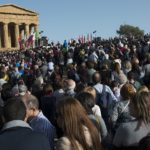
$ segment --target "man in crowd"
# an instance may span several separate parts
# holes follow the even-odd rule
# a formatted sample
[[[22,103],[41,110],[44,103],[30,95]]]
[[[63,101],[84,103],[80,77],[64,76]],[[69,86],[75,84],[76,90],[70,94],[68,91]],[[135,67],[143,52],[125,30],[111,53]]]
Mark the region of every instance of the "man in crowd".
[[[4,108],[3,116],[4,114],[5,123],[0,134],[0,146],[2,150],[11,150],[9,149],[16,150],[49,150],[51,149],[47,138],[42,134],[34,132],[30,126],[25,122],[26,118],[26,108],[24,104],[21,100],[20,98],[13,98],[9,100],[8,100]]]
[[[38,100],[35,96],[31,95],[27,95],[24,97],[22,97],[23,102],[24,102],[27,109],[27,119],[29,124],[32,128],[34,131],[44,134],[49,140],[49,142],[52,150],[54,147],[54,139],[56,134],[54,133],[56,133],[55,128],[51,123],[44,115],[40,109],[39,111],[39,104]]]

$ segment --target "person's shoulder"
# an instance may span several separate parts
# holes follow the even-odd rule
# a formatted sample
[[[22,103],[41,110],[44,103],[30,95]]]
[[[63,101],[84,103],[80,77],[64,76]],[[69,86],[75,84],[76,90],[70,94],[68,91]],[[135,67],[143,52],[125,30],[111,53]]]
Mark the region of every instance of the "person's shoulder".
[[[35,142],[40,141],[47,141],[48,140],[46,136],[43,134],[35,131],[31,131],[33,132],[30,132],[30,134],[28,134],[26,139],[30,140],[31,141],[37,141]]]
[[[63,136],[65,137],[61,137],[58,141],[65,142],[63,143],[69,144],[70,142],[70,141],[67,137]]]
[[[128,102],[129,104],[129,100],[121,100],[116,103],[120,106],[123,106],[127,104]]]
[[[131,120],[127,122],[121,124],[119,128],[121,129],[119,130],[124,130],[126,133],[128,131],[129,133],[131,129],[132,132],[134,128],[135,129],[137,127],[138,121],[136,120]]]
[[[29,135],[24,139],[26,139],[25,143],[28,144],[30,144],[34,147],[38,148],[38,150],[50,150],[50,146],[48,138],[44,135],[44,134],[33,131],[32,132],[31,134],[27,134]],[[33,146],[34,145],[36,146]]]
[[[34,120],[29,123],[33,124],[37,124],[42,127],[52,128],[53,127],[49,120],[48,121],[47,117],[45,117],[44,115],[42,116],[38,117],[40,116],[36,117],[36,119],[32,119]]]
[[[59,150],[70,150],[71,146],[71,144],[70,140],[66,137],[62,137],[59,139],[58,140],[56,144],[56,149]]]
[[[112,91],[110,87],[111,86],[105,85],[104,85],[106,88],[106,92],[110,93],[110,91]]]

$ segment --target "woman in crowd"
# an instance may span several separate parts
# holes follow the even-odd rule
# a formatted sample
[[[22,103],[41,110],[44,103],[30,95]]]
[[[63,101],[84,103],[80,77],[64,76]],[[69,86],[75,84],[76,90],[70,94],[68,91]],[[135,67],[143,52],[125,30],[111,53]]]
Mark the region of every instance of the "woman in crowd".
[[[126,76],[128,73],[129,72],[130,72],[132,68],[132,65],[130,61],[128,60],[126,61],[124,61],[123,68],[123,70]]]
[[[102,117],[98,116],[93,113],[92,109],[94,105],[94,98],[90,93],[84,92],[79,93],[76,97],[78,101],[79,99],[79,101],[85,109],[87,113],[90,120],[92,121],[99,131],[100,131],[102,140],[106,138],[107,136],[107,130],[106,126]]]
[[[96,91],[93,87],[89,86],[88,86],[86,87],[85,87],[83,91],[91,94],[92,95],[94,99],[93,98],[94,106],[92,107],[92,111],[94,115],[101,117],[101,111],[99,106],[97,105],[96,104]]]
[[[147,86],[143,85],[144,86],[141,86],[137,92],[141,93],[142,92],[150,92],[150,91]]]
[[[132,99],[130,102],[130,111],[131,115],[135,117],[135,119],[129,122],[122,124],[118,129],[115,136],[113,141],[113,145],[118,148],[128,147],[128,148],[132,146],[133,147],[134,145],[134,147],[138,146],[139,141],[149,133],[150,133],[150,96],[150,92],[140,92],[142,93],[137,93]]]
[[[119,63],[117,62],[115,62],[114,67],[114,69],[112,73],[112,82],[114,80],[118,82],[119,84],[123,84],[126,83],[127,79],[126,75],[125,75],[121,69],[121,67]]]
[[[113,134],[114,134],[116,130],[120,125],[121,124],[129,121],[133,119],[134,118],[130,115],[129,110],[129,106],[131,98],[135,93],[136,92],[134,87],[130,84],[127,83],[123,85],[120,92],[121,96],[121,100],[116,103],[112,110],[112,112],[110,118],[110,122],[112,126]]]
[[[63,134],[63,135],[57,142],[56,146],[56,150],[99,150],[101,149],[100,138],[99,133],[96,128],[92,123],[88,117],[85,111],[85,110],[80,103],[75,99],[70,97],[66,97],[66,98],[59,101],[56,112],[57,120],[57,124],[58,126],[61,130]]]

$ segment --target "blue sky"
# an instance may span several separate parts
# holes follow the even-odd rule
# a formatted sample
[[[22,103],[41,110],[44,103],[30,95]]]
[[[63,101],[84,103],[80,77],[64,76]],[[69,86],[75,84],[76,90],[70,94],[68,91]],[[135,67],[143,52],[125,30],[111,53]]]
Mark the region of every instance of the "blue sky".
[[[112,37],[116,35],[116,31],[121,24],[128,24],[138,26],[142,29],[148,34],[150,31],[150,10],[149,8],[150,4],[150,0],[0,0],[0,4],[5,4],[12,3],[35,11],[39,13],[39,30],[44,30],[43,35],[48,37],[50,41],[61,41],[61,42],[65,39],[69,40],[71,38],[77,38],[81,35],[86,35],[91,33],[95,30],[97,31],[96,36],[100,36],[104,38]]]

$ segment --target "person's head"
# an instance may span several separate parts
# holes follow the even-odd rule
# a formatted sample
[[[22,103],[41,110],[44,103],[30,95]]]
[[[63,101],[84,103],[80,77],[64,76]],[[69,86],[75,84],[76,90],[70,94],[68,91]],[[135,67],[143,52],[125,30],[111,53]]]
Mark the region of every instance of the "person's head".
[[[149,124],[150,122],[150,92],[144,92],[138,93],[138,91],[134,97],[133,96],[131,101],[130,104],[130,113],[139,120],[145,122],[143,123]]]
[[[55,72],[59,73],[60,69],[58,65],[55,65],[54,68]]]
[[[132,69],[132,66],[130,61],[125,61],[124,64],[124,68],[130,70]]]
[[[88,85],[86,83],[80,82],[78,83],[77,84],[75,90],[76,93],[79,93],[84,90],[84,88]]]
[[[113,92],[113,93],[117,93],[116,92],[120,95],[119,93],[121,92],[118,93],[119,90],[120,92],[120,86],[119,82],[118,82],[114,80],[113,80],[110,85],[110,87]]]
[[[53,88],[51,84],[47,83],[47,84],[43,86],[43,94],[46,95],[51,95],[53,92]]]
[[[120,64],[117,62],[115,62],[114,65],[114,71],[115,71],[119,74],[121,69]]]
[[[63,89],[64,85],[63,83],[64,83],[63,79],[58,81],[55,83],[55,90],[62,89]]]
[[[35,72],[35,75],[37,78],[41,76],[42,74],[40,70],[41,69],[37,69]]]
[[[133,84],[135,81],[135,74],[132,72],[128,72],[127,76],[129,83]]]
[[[96,83],[94,84],[101,82],[101,77],[99,72],[95,72],[92,77],[93,83]]]
[[[15,120],[23,120],[24,122],[26,115],[26,108],[24,104],[19,97],[17,99],[16,97],[14,98],[9,99],[5,105],[3,110],[3,114],[5,122],[7,122]]]
[[[80,102],[75,99],[70,97],[67,97],[58,102],[58,104],[56,110],[57,123],[59,128],[63,131],[64,136],[68,136],[66,137],[69,138],[70,142],[71,142],[72,150],[78,150],[78,147],[76,141],[78,141],[84,149],[89,149],[89,147],[87,143],[86,142],[84,130],[84,126],[87,127],[91,136],[92,144],[91,149],[98,150],[100,149],[100,143],[99,134],[97,130],[89,119],[87,115],[85,110],[80,103]]]
[[[93,87],[89,86],[87,87],[85,87],[83,91],[89,93],[93,95],[94,99],[95,102],[96,98],[96,91]]]
[[[5,72],[1,71],[0,72],[0,79],[4,79],[5,75]]]
[[[133,85],[128,83],[124,84],[121,88],[120,93],[123,101],[124,100],[130,100],[132,96],[135,96],[133,95],[137,92],[136,91]]]
[[[28,90],[26,85],[22,84],[21,83],[18,87],[19,95],[24,96],[27,92]]]
[[[138,65],[139,63],[139,61],[137,57],[133,57],[131,61],[132,65]]]
[[[86,68],[86,63],[84,62],[81,63],[81,67],[82,69]]]
[[[21,98],[25,105],[27,110],[27,117],[26,115],[27,119],[28,120],[29,120],[36,116],[37,116],[37,115],[39,112],[39,101],[38,100],[35,96],[31,95],[27,95]]]
[[[94,63],[89,61],[88,60],[87,65],[88,69],[90,69],[94,68]]]
[[[119,85],[118,81],[114,80],[112,81],[110,86],[112,90],[117,87],[119,87]]]
[[[3,101],[7,101],[8,99],[12,97],[12,95],[11,88],[12,90],[11,84],[7,83],[5,83],[4,85],[3,83],[1,94],[1,98],[2,96]]]
[[[77,101],[78,99],[79,101],[85,109],[88,114],[91,114],[92,112],[92,106],[93,108],[95,104],[94,101],[95,101],[93,95],[89,93],[85,92],[83,92],[79,93],[76,97]]]
[[[144,92],[150,92],[150,91],[147,86],[144,85],[140,87],[137,92],[139,93]]]
[[[74,68],[73,64],[68,64],[67,67],[68,71],[69,70],[75,69]]]
[[[74,90],[76,86],[76,84],[74,80],[70,79],[64,81],[64,86],[65,90]]]
[[[109,68],[108,69],[108,64],[104,63],[106,64],[104,64],[101,66],[101,70],[108,70]]]

